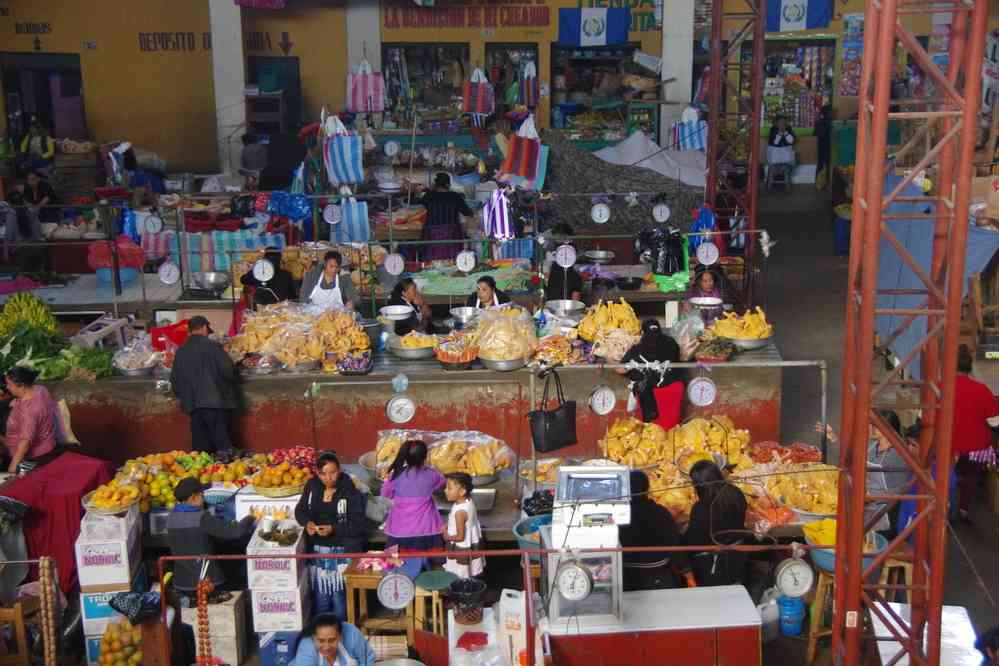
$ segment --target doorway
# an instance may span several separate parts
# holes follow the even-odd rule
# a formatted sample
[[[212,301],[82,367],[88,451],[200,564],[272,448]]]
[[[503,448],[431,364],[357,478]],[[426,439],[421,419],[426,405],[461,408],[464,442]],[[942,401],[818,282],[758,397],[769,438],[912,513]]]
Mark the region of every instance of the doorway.
[[[260,86],[261,92],[272,92],[279,89],[284,91],[286,121],[290,129],[297,131],[304,123],[304,106],[301,85],[299,59],[295,57],[282,57],[248,56],[247,61],[247,79],[249,84]]]
[[[27,132],[31,117],[36,116],[47,127],[55,138],[85,139],[88,135],[85,116],[80,58],[74,54],[38,54],[0,53],[0,75],[3,81],[9,135],[17,142]]]

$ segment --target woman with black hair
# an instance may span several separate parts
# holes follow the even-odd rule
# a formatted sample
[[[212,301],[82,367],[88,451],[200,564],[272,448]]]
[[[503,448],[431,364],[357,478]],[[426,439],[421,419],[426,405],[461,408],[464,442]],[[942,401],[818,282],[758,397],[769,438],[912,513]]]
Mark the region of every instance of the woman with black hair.
[[[489,275],[484,275],[477,280],[476,285],[476,292],[470,295],[466,301],[466,305],[470,307],[481,308],[495,307],[507,303],[511,301],[510,297],[505,293],[498,289],[494,278]]]
[[[8,449],[9,462],[7,472],[16,473],[19,465],[26,460],[36,460],[53,452],[56,447],[56,404],[51,395],[44,386],[36,385],[37,373],[25,367],[16,366],[8,371],[5,378],[7,389],[14,397],[7,423],[7,432],[0,440]]]
[[[679,424],[683,398],[684,371],[670,370],[661,373],[654,370],[627,370],[619,367],[618,374],[626,374],[631,381],[631,386],[641,408],[644,422],[655,422],[667,430]],[[631,362],[670,362],[689,361],[696,347],[696,342],[689,343],[682,349],[673,338],[663,333],[659,321],[649,318],[642,324],[642,336],[639,342],[625,353],[621,360],[622,365]]]
[[[711,461],[701,460],[694,464],[689,473],[698,499],[692,508],[687,529],[682,539],[683,545],[696,546],[721,544],[728,545],[739,543],[741,538],[735,531],[745,530],[746,499],[742,491],[727,481],[718,465]],[[742,584],[746,562],[746,554],[732,551],[692,553],[691,564],[698,586]]]
[[[375,666],[375,653],[362,633],[354,624],[346,623],[331,613],[320,613],[313,618],[309,625],[302,633],[294,657],[288,666]]]
[[[976,641],[975,648],[983,654],[983,660],[980,666],[999,666],[999,625],[992,627],[980,635]]]
[[[310,552],[324,554],[365,552],[365,497],[358,491],[349,475],[343,473],[339,460],[333,452],[324,452],[317,458],[317,476],[308,481],[295,510],[295,519],[305,528]],[[332,558],[311,561],[312,589],[315,611],[320,613],[330,611],[342,620],[346,617],[346,595],[343,574],[349,564],[349,560]]]
[[[671,513],[649,496],[650,485],[647,475],[642,470],[632,470],[630,474],[631,506],[631,524],[621,526],[619,532],[621,546],[628,547],[677,546],[679,535]],[[681,570],[687,569],[685,553],[626,553],[623,558],[624,591],[674,588],[676,584],[670,564]]]
[[[905,493],[910,483],[911,475],[904,460],[887,436],[872,425],[869,429],[869,439],[867,452],[868,468],[867,485],[869,494],[896,495]],[[891,508],[887,510],[877,524],[876,529],[892,539],[896,532],[900,504],[896,502]],[[891,427],[895,434],[905,440],[898,415],[894,411],[886,410],[879,412],[879,416]],[[868,505],[868,510],[871,515],[885,507],[885,502],[875,502]]]
[[[407,305],[413,308],[413,312],[408,319],[395,322],[395,334],[402,337],[412,331],[418,331],[424,333],[433,333],[432,317],[431,308],[427,302],[413,279],[408,277],[399,280],[394,287],[387,305]]]
[[[272,265],[274,272],[270,280],[263,282],[257,279],[252,270],[243,275],[240,280],[243,285],[254,289],[252,303],[254,307],[264,306],[295,299],[296,293],[294,279],[290,272],[282,268],[282,251],[276,247],[270,246],[265,249],[264,259]]]
[[[439,550],[443,548],[441,530],[444,524],[433,499],[433,494],[445,486],[446,479],[439,471],[426,465],[428,450],[426,443],[419,440],[409,440],[403,444],[389,470],[389,477],[382,486],[381,496],[394,501],[384,526],[387,546],[398,545],[404,550]]]
[[[452,190],[450,176],[446,173],[441,172],[436,174],[433,189],[426,191],[417,202],[427,208],[427,218],[423,228],[421,240],[426,241],[457,240],[462,241],[466,238],[461,220],[462,216],[473,217],[474,213],[468,206],[463,195]],[[420,258],[424,261],[453,259],[462,250],[462,243],[425,245],[420,251]]]
[[[695,272],[694,278],[689,286],[684,298],[683,312],[691,312],[696,308],[706,327],[712,325],[716,319],[722,315],[723,308],[721,303],[722,297],[719,281],[713,271],[707,268],[702,267]],[[693,298],[718,298],[718,306],[705,307],[704,302],[698,303]]]

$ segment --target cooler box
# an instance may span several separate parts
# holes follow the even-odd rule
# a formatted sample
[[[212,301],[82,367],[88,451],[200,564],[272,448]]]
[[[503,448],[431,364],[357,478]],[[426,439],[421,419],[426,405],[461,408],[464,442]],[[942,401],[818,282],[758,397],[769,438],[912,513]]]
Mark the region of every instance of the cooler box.
[[[302,560],[281,558],[277,559],[247,559],[247,574],[248,586],[253,590],[286,590],[295,587],[301,575],[307,568],[306,562]],[[281,521],[285,526],[289,523],[298,527],[299,535],[295,543],[289,546],[282,546],[264,539],[256,531],[247,547],[247,555],[259,555],[290,556],[304,553],[305,530],[292,521]]]
[[[260,666],[288,666],[294,657],[299,635],[299,632],[271,632],[258,634],[259,651],[258,656]]]
[[[306,625],[310,603],[308,568],[305,566],[298,583],[298,587],[282,590],[251,590],[251,600],[254,629],[257,633],[276,632],[301,632]]]

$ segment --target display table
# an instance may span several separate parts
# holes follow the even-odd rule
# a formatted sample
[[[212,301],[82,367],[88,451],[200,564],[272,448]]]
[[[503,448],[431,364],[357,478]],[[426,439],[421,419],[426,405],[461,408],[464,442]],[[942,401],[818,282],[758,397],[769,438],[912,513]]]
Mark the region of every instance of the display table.
[[[741,666],[757,666],[761,663],[760,616],[744,586],[725,586],[625,592],[621,603],[623,618],[619,621],[598,626],[580,627],[570,620],[553,623],[550,628],[551,647],[554,661],[562,666],[593,664],[593,655],[628,654],[628,665],[663,664],[663,655],[670,655],[669,662],[691,666],[737,663]]]
[[[394,617],[377,618],[370,615],[367,600],[368,592],[376,590],[382,577],[382,572],[358,571],[356,567],[356,561],[352,560],[344,575],[346,586],[347,622],[356,625],[366,636],[371,631],[394,630],[405,631],[408,645],[415,645],[415,628],[423,629],[427,626],[426,609],[426,602],[432,599],[433,593],[417,586],[415,599],[407,607],[403,616],[398,618]],[[355,594],[359,596],[355,601]]]
[[[941,639],[940,666],[955,666],[976,665],[982,662],[982,655],[974,647],[976,633],[965,608],[957,606],[943,606],[941,626],[942,630]],[[910,660],[907,655],[894,662],[895,656],[902,648],[889,629],[874,612],[870,614],[874,630],[881,664],[895,664],[899,666],[909,666]],[[888,603],[892,610],[907,623],[911,620],[911,608],[908,604]],[[898,626],[893,626],[898,631]]]
[[[77,578],[74,545],[80,530],[80,521],[83,511],[81,503],[82,497],[113,477],[114,466],[109,462],[73,452],[66,452],[49,463],[23,476],[10,481],[0,487],[0,494],[28,505],[30,509],[22,522],[29,558],[51,555],[56,561],[61,590],[68,595],[76,584]]]

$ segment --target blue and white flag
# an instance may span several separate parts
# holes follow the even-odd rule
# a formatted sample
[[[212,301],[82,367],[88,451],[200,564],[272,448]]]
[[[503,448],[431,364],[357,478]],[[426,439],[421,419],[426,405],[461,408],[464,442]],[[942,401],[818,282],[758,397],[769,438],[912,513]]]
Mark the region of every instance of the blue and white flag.
[[[785,32],[828,27],[832,13],[832,0],[767,0],[767,32]]]
[[[559,44],[565,46],[592,47],[627,43],[631,21],[630,8],[593,8],[559,9]]]

